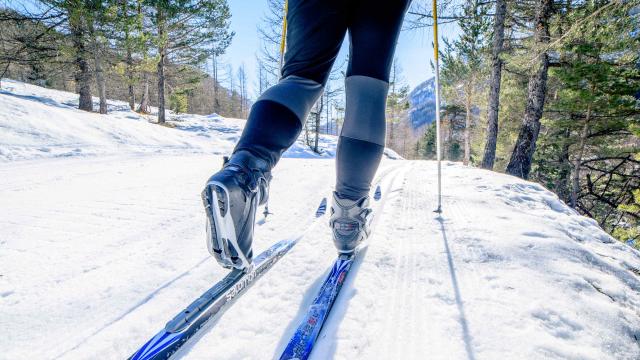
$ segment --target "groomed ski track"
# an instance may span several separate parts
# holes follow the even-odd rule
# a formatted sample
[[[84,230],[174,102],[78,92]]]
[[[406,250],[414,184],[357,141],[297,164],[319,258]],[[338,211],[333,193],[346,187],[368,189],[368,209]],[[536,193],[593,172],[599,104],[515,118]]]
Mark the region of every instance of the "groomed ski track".
[[[621,244],[611,242],[592,222],[573,213],[542,187],[503,175],[446,163],[444,215],[435,215],[435,162],[384,161],[380,171],[386,203],[375,232],[355,263],[320,336],[311,359],[632,359],[640,357],[640,347],[633,336],[640,338],[640,277],[632,270],[640,268],[640,255]],[[133,156],[28,161],[0,164],[1,233],[0,328],[13,330],[0,337],[1,359],[33,358],[88,359],[125,359],[177,312],[227,273],[205,257],[203,218],[199,196],[203,182],[220,164],[220,157],[196,155],[180,156]],[[320,226],[299,244],[177,358],[188,359],[267,359],[278,356],[290,338],[336,256],[327,226]],[[274,216],[256,230],[258,252],[283,237],[302,232],[300,220],[313,211],[320,198],[329,194],[334,179],[333,160],[284,159],[275,173],[270,206]]]

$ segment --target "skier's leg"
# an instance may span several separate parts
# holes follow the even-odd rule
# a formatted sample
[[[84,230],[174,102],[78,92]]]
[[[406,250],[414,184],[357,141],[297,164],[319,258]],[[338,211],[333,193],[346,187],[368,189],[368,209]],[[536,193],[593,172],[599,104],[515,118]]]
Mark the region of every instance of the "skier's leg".
[[[347,15],[342,0],[289,0],[287,47],[282,77],[279,83],[266,91],[253,106],[240,139],[230,159],[221,170],[210,178],[202,195],[207,217],[207,241],[209,250],[219,263],[227,267],[246,268],[251,261],[252,253],[253,228],[257,206],[265,201],[268,195],[268,184],[271,178],[270,171],[277,162],[284,151],[294,143],[311,108],[320,95],[341,45],[347,28]]]
[[[247,151],[267,162],[270,168],[276,164],[282,153],[294,143],[300,133],[309,111],[321,94],[346,33],[348,16],[344,0],[289,0],[287,42],[287,47],[280,81],[261,95],[251,109],[245,128],[234,152]]]
[[[349,23],[349,33],[351,44],[350,60],[345,84],[347,101],[344,124],[339,140],[337,155],[337,175],[336,190],[340,196],[356,200],[367,195],[384,150],[385,132],[385,111],[389,77],[397,40],[409,0],[358,0]]]
[[[349,32],[351,44],[350,60],[345,83],[346,91],[346,108],[344,124],[339,138],[336,163],[336,190],[331,210],[331,224],[335,245],[340,253],[351,253],[369,233],[370,208],[368,196],[373,178],[378,167],[384,150],[386,121],[385,116],[386,99],[389,83],[389,75],[397,40],[405,12],[410,0],[356,0],[349,23]]]

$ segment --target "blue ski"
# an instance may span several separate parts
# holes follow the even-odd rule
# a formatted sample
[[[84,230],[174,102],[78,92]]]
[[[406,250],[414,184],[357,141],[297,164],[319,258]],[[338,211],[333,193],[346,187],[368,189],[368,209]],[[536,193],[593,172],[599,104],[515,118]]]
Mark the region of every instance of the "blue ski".
[[[146,343],[128,359],[133,360],[151,360],[168,359],[174,354],[207,323],[220,316],[265,273],[269,270],[301,239],[305,236],[306,232],[294,238],[280,241],[257,256],[254,260],[249,271],[233,270],[219,282],[204,293],[196,300],[167,323],[165,327]],[[323,198],[315,214],[315,220],[307,229],[311,228],[326,212],[327,200]]]
[[[327,318],[357,255],[357,251],[352,254],[346,255],[339,255],[335,261],[329,274],[326,278],[314,300],[290,341],[280,357],[280,360],[306,360],[310,355]],[[379,201],[383,195],[378,185],[374,194],[374,200]]]
[[[313,302],[304,318],[282,354],[279,360],[288,360],[297,359],[304,360],[308,358],[318,337],[320,332],[353,263],[355,255],[341,255],[334,263],[331,271],[325,280],[319,292]]]

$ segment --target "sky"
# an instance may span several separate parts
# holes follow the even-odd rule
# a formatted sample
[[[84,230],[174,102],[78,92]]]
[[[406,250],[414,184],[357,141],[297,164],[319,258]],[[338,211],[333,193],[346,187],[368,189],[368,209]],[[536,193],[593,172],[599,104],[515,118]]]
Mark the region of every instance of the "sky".
[[[227,63],[231,64],[235,69],[244,63],[249,79],[249,92],[251,97],[256,98],[257,79],[256,70],[256,55],[259,51],[260,41],[257,28],[267,10],[267,0],[228,0],[232,13],[231,28],[236,34],[223,59]],[[396,52],[396,57],[401,67],[404,79],[411,89],[433,76],[430,62],[433,57],[433,34],[430,28],[415,30],[403,30],[399,39]],[[451,25],[444,25],[439,29],[441,37],[454,37],[457,33],[457,28]],[[347,47],[343,46],[340,56],[344,56]]]

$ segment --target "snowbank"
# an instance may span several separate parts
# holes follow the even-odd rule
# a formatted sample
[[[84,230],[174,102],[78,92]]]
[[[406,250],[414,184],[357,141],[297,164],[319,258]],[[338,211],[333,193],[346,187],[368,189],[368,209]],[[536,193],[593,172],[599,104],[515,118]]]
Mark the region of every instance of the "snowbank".
[[[45,88],[3,78],[3,87],[0,91],[0,161],[22,160],[39,158],[106,155],[129,153],[184,154],[230,154],[240,135],[246,120],[224,118],[215,114],[207,116],[184,114],[178,115],[170,113],[168,126],[159,126],[150,122],[156,121],[154,115],[142,115],[130,110],[126,102],[108,100],[108,116],[77,110],[78,98],[77,94]],[[335,156],[336,136],[322,135],[320,139],[320,155],[314,152],[300,140],[285,153],[283,157],[306,158],[330,158]],[[400,157],[391,150],[386,150],[390,157]]]

